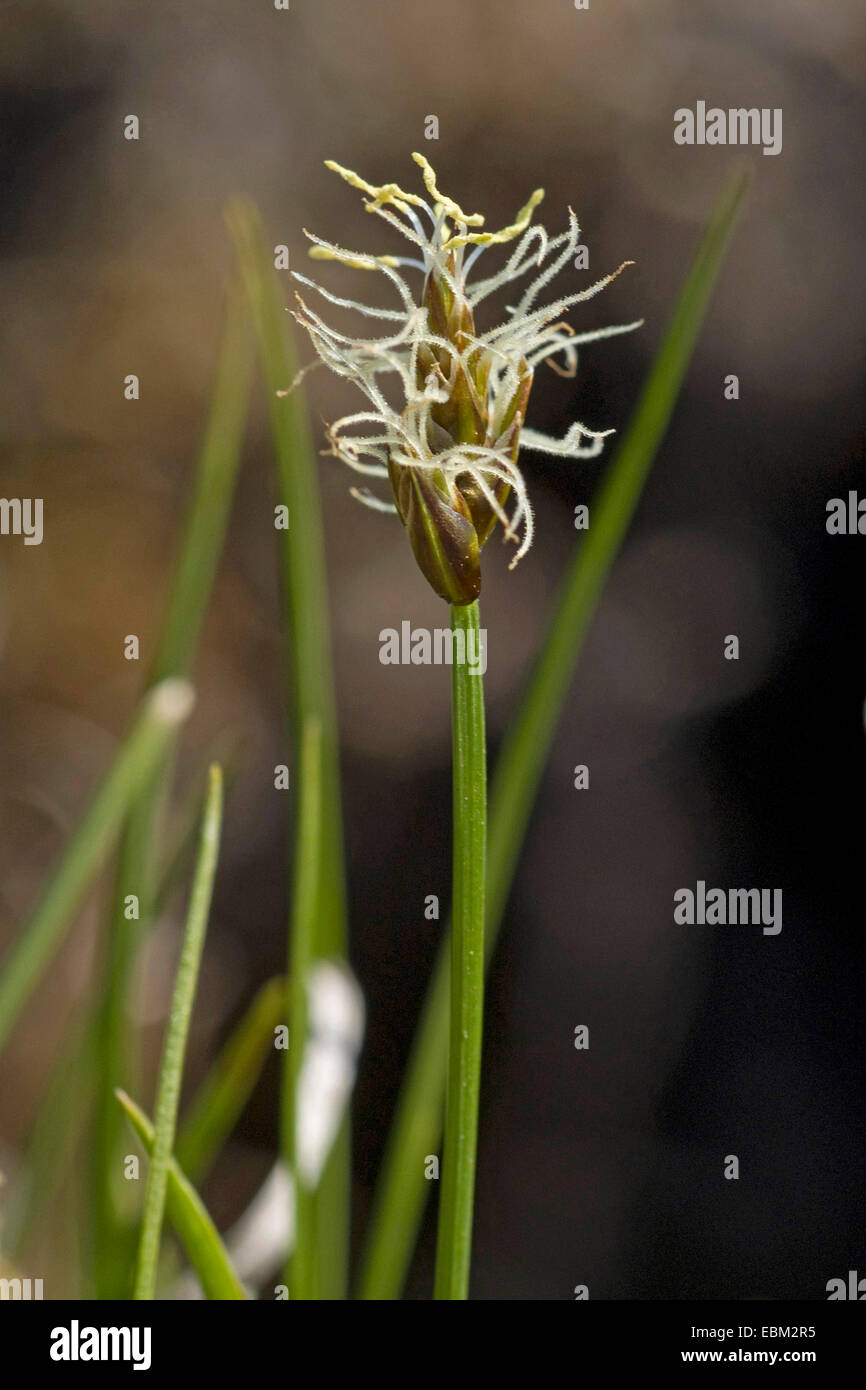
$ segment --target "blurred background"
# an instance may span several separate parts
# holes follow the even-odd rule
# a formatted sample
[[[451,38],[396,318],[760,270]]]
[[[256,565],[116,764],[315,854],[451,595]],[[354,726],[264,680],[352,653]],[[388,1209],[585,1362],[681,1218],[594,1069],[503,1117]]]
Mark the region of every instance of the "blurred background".
[[[362,251],[394,251],[386,230],[322,164],[331,157],[375,182],[414,183],[413,149],[429,156],[447,192],[501,227],[539,183],[548,190],[539,218],[555,234],[575,207],[594,279],[630,257],[636,265],[569,319],[578,330],[645,317],[640,332],[585,349],[576,382],[538,373],[528,423],[558,435],[576,417],[592,428],[624,428],[699,235],[735,151],[674,145],[673,111],[696,103],[784,109],[783,153],[742,152],[755,168],[751,194],[674,419],[588,642],[549,761],[488,992],[473,1297],[566,1300],[584,1283],[593,1298],[824,1298],[826,1281],[863,1266],[863,596],[862,538],[826,535],[825,502],[866,482],[858,468],[866,407],[862,391],[863,7],[852,0],[701,0],[566,1],[292,0],[288,13],[235,0],[177,3],[7,3],[0,14],[0,254],[2,495],[45,498],[44,544],[0,537],[0,952],[8,949],[130,717],[156,635],[210,388],[232,257],[222,215],[229,196],[247,192],[261,204],[270,242],[288,244],[293,268],[307,270],[303,227]],[[446,671],[379,664],[381,628],[445,625],[448,614],[415,567],[401,526],[354,503],[342,464],[322,459],[342,749],[354,967],[367,1000],[368,1026],[355,1101],[356,1243],[361,1239],[387,1124],[442,924],[424,920],[425,895],[450,896],[449,682]],[[241,743],[189,1058],[194,1083],[260,984],[285,963],[287,798],[273,790],[273,765],[286,759],[272,461],[263,394],[258,386],[235,513],[195,673],[199,699],[179,764],[187,785],[222,734]],[[611,450],[591,464],[523,455],[537,516],[537,544],[513,574],[495,538],[486,551],[481,617],[488,630],[489,738],[494,758],[574,546],[573,507],[590,501]],[[91,981],[101,902],[95,894],[5,1053],[0,1091],[0,1169],[13,1175],[39,1100]],[[267,1172],[275,1149],[278,1072],[270,1063],[204,1193],[218,1222],[238,1216]],[[714,886],[783,888],[783,932],[673,925],[673,892],[699,878]],[[184,897],[151,933],[137,1008],[157,1059]],[[350,388],[317,372],[308,380],[313,427],[359,407]],[[426,1226],[408,1296],[430,1296],[433,1223]],[[40,1266],[60,1293],[73,1277],[49,1240]],[[325,267],[321,277],[339,293],[357,293],[350,271]],[[140,635],[142,663],[122,659],[125,634]],[[121,138],[125,115],[140,117],[139,142]],[[589,765],[590,790],[573,790],[574,765]],[[740,661],[723,660],[725,635],[739,635]],[[740,1181],[723,1179],[725,1155],[740,1156]],[[141,400],[124,400],[126,374],[140,376]],[[574,1051],[576,1025],[589,1025],[590,1051]],[[727,374],[739,376],[740,400],[723,398]],[[423,140],[427,116],[439,118],[439,141]],[[586,272],[565,271],[565,288],[589,283]]]

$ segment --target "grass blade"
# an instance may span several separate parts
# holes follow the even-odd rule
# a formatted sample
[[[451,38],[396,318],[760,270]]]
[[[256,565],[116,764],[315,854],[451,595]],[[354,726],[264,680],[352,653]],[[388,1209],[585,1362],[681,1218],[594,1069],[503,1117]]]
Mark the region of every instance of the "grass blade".
[[[238,199],[229,207],[228,217],[258,335],[276,458],[280,501],[289,507],[290,529],[282,533],[281,563],[286,616],[290,626],[287,654],[294,699],[294,722],[298,735],[310,719],[318,722],[321,732],[322,784],[322,834],[321,898],[317,934],[318,954],[343,955],[345,951],[345,897],[338,767],[338,742],[332,668],[325,554],[316,462],[303,395],[277,396],[295,377],[297,368],[280,281],[266,252],[260,219],[253,204]]]
[[[605,477],[598,501],[593,503],[592,524],[568,572],[541,651],[518,712],[501,749],[491,786],[488,850],[486,951],[493,949],[535,797],[564,698],[607,577],[632,518],[650,468],[669,421],[745,195],[747,175],[736,172],[727,181],[700,244],[625,435]],[[440,1140],[448,1035],[449,985],[446,940],[434,969],[385,1152],[360,1282],[361,1298],[391,1300],[400,1297],[416,1240],[429,1187],[423,1175],[423,1155],[436,1152]]]
[[[346,914],[336,712],[333,683],[324,542],[316,463],[303,395],[277,396],[293,382],[297,369],[281,283],[267,250],[259,214],[250,200],[236,199],[226,211],[258,335],[275,451],[280,502],[289,508],[290,529],[282,533],[281,564],[283,594],[288,629],[287,654],[292,693],[296,740],[311,720],[319,724],[321,743],[321,850],[313,956],[345,959],[347,944]],[[346,1120],[314,1197],[318,1297],[337,1300],[345,1296],[348,1255],[350,1164],[348,1124]]]
[[[25,1152],[9,1198],[2,1233],[2,1248],[11,1255],[20,1255],[38,1219],[55,1231],[58,1224],[50,1209],[83,1135],[89,1130],[94,1068],[95,1029],[92,1011],[85,1005],[67,1036],[35,1116]],[[175,832],[176,848],[161,873],[153,907],[154,918],[159,916],[189,861],[194,860],[206,789],[206,770],[201,787],[197,786],[181,821],[182,829]],[[223,766],[226,792],[231,784],[231,765],[236,764],[237,742],[217,739],[226,752],[211,757],[206,765],[218,760]],[[181,1164],[195,1182],[201,1179],[181,1158]],[[217,1148],[224,1142],[225,1131],[213,1135]],[[237,1116],[225,1116],[230,1129]],[[68,1199],[65,1204],[68,1215],[74,1220]],[[224,759],[227,754],[230,767],[227,771]]]
[[[207,793],[208,769],[212,763],[219,763],[223,770],[224,793],[226,797],[236,779],[242,763],[240,740],[227,732],[218,736],[212,743],[210,755],[205,757],[202,769],[189,789],[167,829],[169,847],[156,867],[152,905],[152,916],[154,921],[162,914],[178,884],[182,882],[189,866],[194,860],[203,808]]]
[[[218,859],[222,814],[222,772],[217,764],[210,769],[208,797],[202,822],[199,850],[159,1074],[154,1119],[154,1137],[144,1203],[134,1294],[136,1300],[152,1300],[155,1295],[161,1230],[164,1215],[169,1166],[173,1149],[186,1046],[207,926]]]
[[[93,1273],[96,1292],[104,1298],[121,1294],[127,1260],[119,1204],[123,1196],[117,1160],[122,1121],[113,1096],[116,1084],[137,1084],[135,1037],[128,1026],[127,1005],[136,952],[153,911],[156,890],[158,830],[169,778],[172,748],[168,747],[132,806],[121,842],[116,869],[114,897],[95,1014],[96,1098],[92,1149],[91,1202],[93,1225]],[[149,685],[167,675],[180,675],[191,667],[223,547],[241,459],[253,367],[252,337],[240,290],[238,286],[229,293],[225,326],[208,418],[199,455],[191,498],[157,647],[148,678]],[[133,891],[139,898],[139,920],[127,920],[123,910],[124,898]]]
[[[175,1147],[177,1162],[193,1182],[200,1183],[207,1175],[217,1155],[234,1128],[252,1092],[263,1065],[274,1045],[274,1029],[285,1019],[287,987],[284,977],[274,977],[262,986],[226,1044],[192,1102],[181,1127]]]
[[[486,755],[483,680],[480,666],[469,666],[470,635],[474,635],[474,652],[480,657],[479,609],[477,603],[451,609],[452,630],[463,633],[465,661],[455,660],[452,670],[453,704],[453,892],[447,1093],[442,1181],[440,1197],[435,1288],[436,1300],[465,1300],[468,1295],[472,1232],[481,1066],[483,1011],[486,850]]]
[[[174,1158],[169,1162],[166,1198],[166,1208],[169,1219],[185,1248],[191,1264],[197,1275],[207,1298],[213,1300],[246,1300],[246,1294],[232,1267],[229,1257],[216,1228],[202,1201]],[[119,1088],[116,1097],[140,1138],[148,1154],[152,1153],[154,1142],[154,1129],[145,1113]]]
[[[129,805],[159,765],[172,738],[192,707],[194,693],[185,681],[167,679],[146,696],[116,758],[54,872],[42,900],[7,959],[0,975],[0,1050],[4,1045],[21,1011],[60,944],[63,935],[86,890],[105,861]]]

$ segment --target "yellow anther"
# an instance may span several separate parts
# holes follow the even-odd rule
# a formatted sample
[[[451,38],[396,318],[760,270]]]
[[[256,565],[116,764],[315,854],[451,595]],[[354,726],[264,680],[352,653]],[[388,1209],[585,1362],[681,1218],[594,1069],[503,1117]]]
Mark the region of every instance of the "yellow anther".
[[[371,208],[391,203],[401,211],[405,210],[406,205],[424,206],[424,200],[416,195],[405,192],[395,182],[380,186],[374,186],[353,171],[332,160],[325,160],[326,167],[335,172],[351,186],[369,195],[374,200]]]
[[[466,215],[458,204],[439,191],[436,184],[436,177],[435,172],[427,159],[419,153],[413,152],[412,159],[421,167],[425,186],[432,199],[441,206],[447,215],[454,221],[458,221],[468,226],[482,226],[485,218],[480,214]]]
[[[451,249],[465,244],[484,245],[502,244],[514,239],[525,231],[531,222],[533,211],[545,196],[545,189],[539,188],[534,191],[525,205],[517,213],[514,223],[497,232],[466,233],[450,238],[447,244]]]

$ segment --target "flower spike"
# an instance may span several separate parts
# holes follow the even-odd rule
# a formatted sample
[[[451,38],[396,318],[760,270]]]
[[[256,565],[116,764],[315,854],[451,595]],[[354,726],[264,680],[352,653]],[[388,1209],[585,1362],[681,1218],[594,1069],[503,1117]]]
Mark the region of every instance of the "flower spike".
[[[325,165],[365,196],[365,208],[398,230],[414,247],[409,257],[355,253],[309,233],[311,258],[382,273],[397,291],[401,307],[385,309],[337,296],[304,275],[294,277],[331,303],[388,322],[392,331],[378,338],[352,337],[333,329],[299,297],[295,317],[309,334],[319,361],[360,388],[368,408],[334,422],[328,429],[328,450],[358,473],[390,481],[393,501],[380,498],[365,488],[352,488],[352,495],[374,511],[396,511],[406,529],[418,565],[438,595],[455,605],[471,604],[481,588],[480,550],[498,524],[516,548],[512,568],[533,543],[533,514],[518,458],[521,445],[557,456],[581,459],[597,456],[611,430],[597,431],[575,422],[560,440],[524,428],[535,367],[544,361],[566,378],[577,374],[578,345],[638,328],[640,321],[576,334],[562,314],[602,290],[624,267],[583,290],[535,309],[537,297],[575,254],[580,230],[570,209],[568,230],[553,239],[531,218],[545,191],[537,188],[509,225],[497,232],[482,231],[484,220],[441,192],[434,169],[422,154],[412,156],[421,171],[427,199],[391,183],[376,186],[333,160]],[[507,310],[507,319],[482,332],[475,327],[475,309],[488,296],[534,272],[517,303]],[[487,248],[517,242],[505,266],[485,280],[469,283],[470,270]],[[413,292],[402,270],[420,271],[424,278],[420,295]],[[384,386],[396,378],[396,391]]]

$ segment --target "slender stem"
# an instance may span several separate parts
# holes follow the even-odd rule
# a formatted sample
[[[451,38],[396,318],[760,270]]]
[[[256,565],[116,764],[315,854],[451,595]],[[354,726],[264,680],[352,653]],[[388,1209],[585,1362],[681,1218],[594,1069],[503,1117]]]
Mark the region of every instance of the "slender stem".
[[[322,850],[322,729],[317,719],[305,722],[301,737],[299,777],[299,801],[292,914],[289,938],[288,974],[289,1045],[284,1060],[281,1124],[283,1157],[294,1181],[295,1242],[286,1270],[285,1278],[292,1300],[312,1300],[320,1297],[321,1287],[317,1257],[315,1189],[310,1188],[299,1171],[297,1090],[308,1029],[307,991],[310,970],[315,958],[315,935],[319,904],[320,862]]]
[[[218,857],[222,812],[222,773],[215,764],[210,771],[209,790],[203,818],[198,861],[196,867],[160,1069],[154,1118],[154,1138],[145,1196],[134,1291],[136,1300],[149,1300],[155,1297],[159,1248],[173,1148],[186,1045],[211,902]]]
[[[486,872],[486,763],[483,677],[481,672],[479,611],[477,602],[465,607],[451,607],[451,621],[455,639],[452,690],[453,800],[453,889],[449,1055],[444,1148],[434,1293],[437,1300],[464,1300],[468,1295],[472,1232],[482,1044],[484,970],[484,927]],[[462,633],[464,647],[461,661],[457,635]]]
[[[231,202],[227,214],[258,335],[274,444],[279,501],[289,508],[289,529],[281,532],[281,575],[286,621],[286,651],[292,688],[291,710],[296,746],[308,719],[318,720],[321,731],[321,840],[317,913],[313,951],[316,957],[346,959],[347,933],[337,719],[333,683],[325,549],[316,455],[302,393],[284,394],[298,371],[282,284],[273,264],[258,210],[243,197]],[[315,1207],[315,1263],[319,1299],[338,1300],[346,1297],[348,1277],[351,1165],[350,1129],[347,1115],[312,1199]]]

